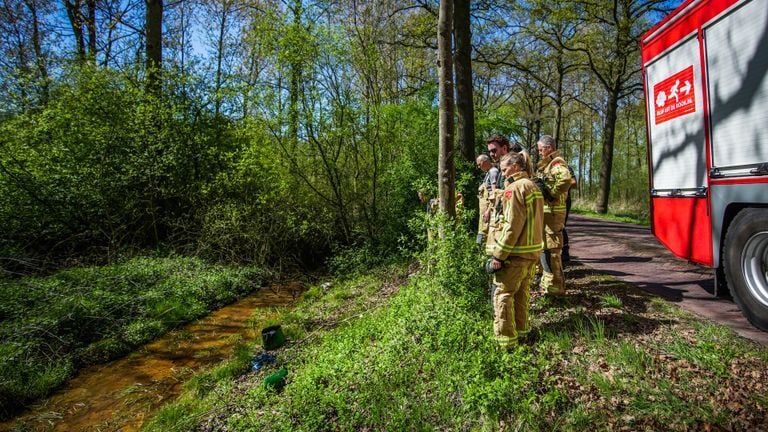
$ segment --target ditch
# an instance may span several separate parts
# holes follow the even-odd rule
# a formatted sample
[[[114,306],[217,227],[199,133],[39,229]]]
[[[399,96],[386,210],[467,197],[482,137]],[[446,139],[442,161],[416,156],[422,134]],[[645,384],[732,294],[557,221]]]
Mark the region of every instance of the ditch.
[[[241,341],[253,341],[260,337],[260,328],[254,328],[254,322],[267,320],[277,315],[270,307],[290,305],[301,292],[301,286],[296,282],[264,288],[195,322],[174,330],[121,359],[84,369],[61,390],[34,405],[14,418],[0,424],[0,431],[30,430],[39,431],[96,431],[109,430],[136,431],[150,417],[166,403],[175,399],[180,393],[185,382],[202,369],[217,364],[231,356],[237,343]]]

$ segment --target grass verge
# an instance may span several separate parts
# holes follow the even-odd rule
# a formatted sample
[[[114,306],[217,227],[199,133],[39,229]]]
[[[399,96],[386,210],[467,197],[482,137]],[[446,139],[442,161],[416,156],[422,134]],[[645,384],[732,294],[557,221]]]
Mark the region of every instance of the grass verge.
[[[244,350],[242,355],[191,380],[182,398],[160,411],[143,429],[153,431],[415,430],[757,430],[767,424],[768,351],[738,337],[726,328],[702,320],[630,286],[577,264],[567,267],[568,296],[554,301],[533,292],[531,309],[538,340],[511,353],[500,352],[493,342],[491,310],[485,294],[486,277],[479,269],[482,260],[470,239],[446,229],[446,239],[421,258],[420,270],[389,267],[311,288],[299,305],[267,324],[282,322],[292,343],[277,351],[277,363],[256,371],[249,370],[248,359],[261,351],[257,346]],[[287,383],[281,392],[263,386],[265,378],[280,368],[288,371]]]
[[[174,327],[202,316],[220,306],[231,302],[262,284],[263,272],[256,268],[229,268],[208,264],[193,258],[156,258],[138,257],[123,263],[100,267],[79,268],[65,271],[49,277],[0,280],[0,417],[9,416],[25,404],[48,394],[67,380],[82,366],[98,363],[120,356],[153,339]]]
[[[571,208],[571,213],[602,219],[645,226],[650,226],[650,219],[648,215],[646,215],[635,213],[610,213],[604,214],[578,207]]]
[[[626,200],[620,199],[612,200],[609,205],[610,212],[605,214],[597,213],[595,210],[596,197],[580,196],[574,200],[571,212],[597,218],[646,226],[650,226],[650,208],[647,199],[637,200]]]

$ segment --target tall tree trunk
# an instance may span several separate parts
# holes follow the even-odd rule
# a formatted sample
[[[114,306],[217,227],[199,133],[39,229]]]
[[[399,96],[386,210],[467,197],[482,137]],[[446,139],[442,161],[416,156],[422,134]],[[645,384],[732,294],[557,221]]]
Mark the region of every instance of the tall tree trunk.
[[[575,191],[580,199],[581,197],[580,190],[581,190],[584,177],[585,155],[585,144],[584,121],[583,117],[579,119],[579,128],[578,151],[578,158],[577,177],[578,187]]]
[[[289,124],[289,137],[295,144],[298,140],[299,118],[299,101],[301,78],[303,73],[301,59],[295,57],[291,64],[290,79]],[[301,28],[302,0],[295,0],[293,11],[293,31],[299,31]]]
[[[600,172],[600,187],[599,187],[596,211],[602,214],[607,213],[610,192],[613,157],[614,140],[617,117],[619,91],[616,89],[609,94],[606,109],[606,116],[603,129],[602,148],[602,160]]]
[[[594,132],[595,134],[594,125],[594,121],[591,115],[589,117],[589,148],[587,160],[592,161],[594,160]],[[588,181],[588,196],[591,198],[593,195],[594,188],[593,181],[593,168],[594,164],[590,163],[587,173]]]
[[[220,21],[217,43],[217,64],[215,76],[215,116],[218,117],[220,113],[222,98],[221,94],[222,80],[222,66],[224,54],[224,42],[226,31],[228,9],[228,5],[222,5],[222,13]]]
[[[76,59],[81,62],[85,60],[86,56],[86,52],[83,29],[84,21],[82,14],[82,4],[81,0],[64,0],[64,3],[73,32],[76,44]]]
[[[37,0],[26,0],[25,3],[30,12],[32,20],[32,40],[36,63],[40,77],[40,101],[42,105],[46,105],[49,99],[49,75],[48,73],[46,59],[42,49],[40,29],[40,23],[38,15]]]
[[[456,216],[455,205],[455,174],[453,154],[454,150],[454,101],[452,49],[452,32],[453,0],[441,0],[440,5],[438,23],[438,55],[439,77],[439,139],[438,184],[441,211],[446,213],[452,217]]]
[[[555,114],[553,136],[558,147],[561,148],[562,113],[564,86],[564,71],[559,61],[558,60],[557,77],[557,82],[554,101],[555,103]]]
[[[159,96],[161,89],[162,46],[163,0],[146,0],[146,58],[147,80],[147,90],[152,94]]]
[[[180,73],[183,78],[186,73],[186,52],[187,48],[186,27],[186,5],[181,4],[180,7],[180,50]],[[182,97],[186,99],[186,79],[181,79],[182,87]]]
[[[104,68],[108,67],[111,59],[113,40],[114,27],[111,22],[107,30],[106,40],[104,50],[104,57],[102,63],[101,63]]]
[[[455,0],[454,9],[454,35],[456,47],[455,52],[456,92],[457,120],[457,137],[462,157],[467,161],[472,162],[475,158],[473,89],[472,74],[471,53],[470,0]]]
[[[96,15],[96,0],[86,0],[87,17],[86,15],[85,25],[87,29],[88,37],[88,57],[91,62],[95,63],[97,50]]]
[[[542,120],[544,117],[544,99],[545,97],[543,93],[540,93],[536,100],[537,106],[536,104],[537,110],[535,114],[535,119],[533,125],[534,135],[534,139],[532,142],[532,149],[535,148],[536,144],[538,140],[542,135]],[[538,155],[537,151],[536,153],[537,157]]]

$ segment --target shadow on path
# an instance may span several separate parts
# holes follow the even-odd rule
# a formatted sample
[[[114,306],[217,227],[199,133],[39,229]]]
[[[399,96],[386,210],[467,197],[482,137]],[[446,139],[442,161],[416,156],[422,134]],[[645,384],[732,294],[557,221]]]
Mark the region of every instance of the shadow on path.
[[[714,270],[689,263],[674,256],[654,238],[649,228],[637,225],[597,219],[574,214],[569,217],[568,226],[572,258],[600,272],[633,284],[651,294],[676,303],[684,309],[727,326],[742,336],[768,347],[768,332],[763,332],[751,325],[730,298],[714,296]]]

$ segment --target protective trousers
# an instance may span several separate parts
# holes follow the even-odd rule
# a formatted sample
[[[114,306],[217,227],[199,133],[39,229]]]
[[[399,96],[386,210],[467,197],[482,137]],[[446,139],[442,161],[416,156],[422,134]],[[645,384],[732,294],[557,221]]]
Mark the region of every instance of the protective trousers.
[[[494,294],[494,336],[500,347],[507,349],[517,346],[519,337],[524,337],[528,332],[528,313],[530,297],[529,288],[535,269],[536,261],[512,256],[503,268],[494,274],[496,288]]]
[[[565,220],[565,213],[545,213],[544,218],[544,250],[541,255],[540,259],[542,268],[541,288],[548,294],[555,295],[561,295],[565,293],[565,285],[561,259],[563,240],[563,231]]]

